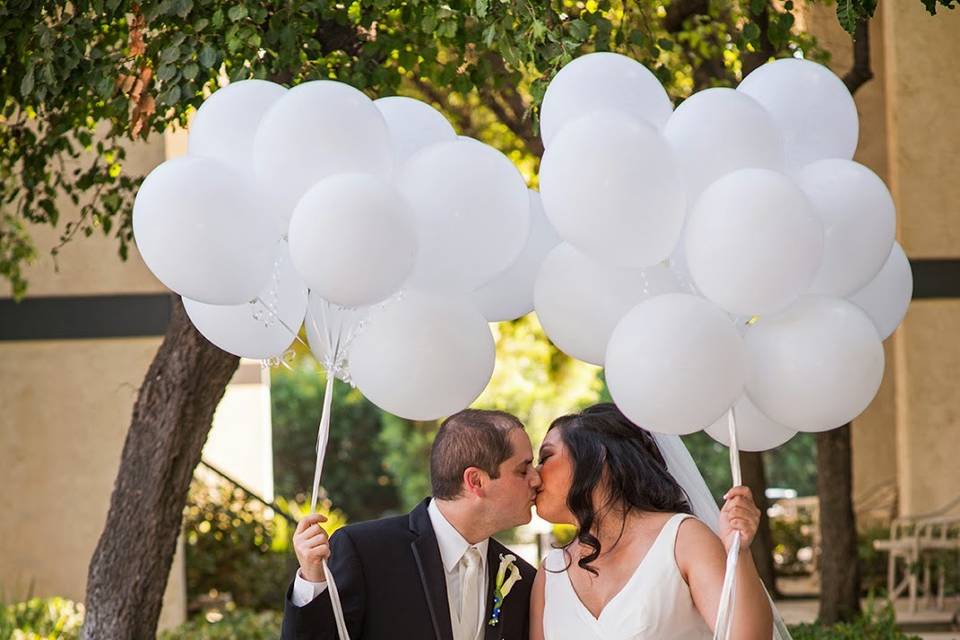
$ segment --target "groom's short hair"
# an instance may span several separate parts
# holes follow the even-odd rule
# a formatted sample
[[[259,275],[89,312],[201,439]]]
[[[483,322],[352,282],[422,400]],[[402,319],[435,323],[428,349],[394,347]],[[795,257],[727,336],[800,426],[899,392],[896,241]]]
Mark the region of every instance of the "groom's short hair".
[[[493,478],[499,477],[499,466],[514,454],[508,434],[514,429],[524,429],[523,425],[515,416],[502,411],[467,409],[448,417],[440,426],[431,449],[430,470],[433,497],[442,500],[454,499],[461,495],[464,471],[470,467],[480,468]]]

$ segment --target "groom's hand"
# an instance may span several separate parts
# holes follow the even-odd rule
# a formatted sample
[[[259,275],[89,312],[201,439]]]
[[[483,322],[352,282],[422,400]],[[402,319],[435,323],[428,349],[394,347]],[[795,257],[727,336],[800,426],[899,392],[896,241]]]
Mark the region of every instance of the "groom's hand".
[[[328,519],[322,515],[315,513],[307,516],[298,523],[293,539],[294,549],[300,565],[300,572],[302,577],[311,582],[326,582],[322,564],[330,555],[328,536],[319,523],[324,522]]]
[[[744,485],[730,489],[724,497],[725,502],[721,510],[719,525],[720,535],[724,545],[728,552],[732,541],[732,533],[736,531],[740,532],[741,543],[741,551],[748,550],[758,530],[761,514],[753,499],[750,489]]]

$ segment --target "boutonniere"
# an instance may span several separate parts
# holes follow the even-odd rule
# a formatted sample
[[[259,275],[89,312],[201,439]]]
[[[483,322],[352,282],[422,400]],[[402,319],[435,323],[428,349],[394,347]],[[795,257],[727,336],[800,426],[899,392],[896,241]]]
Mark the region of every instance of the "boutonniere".
[[[516,582],[522,579],[519,568],[515,565],[516,557],[511,554],[506,555],[500,554],[500,563],[496,577],[494,591],[492,615],[487,624],[494,627],[499,623],[502,605],[505,599],[512,589]],[[509,576],[506,575],[509,570]]]

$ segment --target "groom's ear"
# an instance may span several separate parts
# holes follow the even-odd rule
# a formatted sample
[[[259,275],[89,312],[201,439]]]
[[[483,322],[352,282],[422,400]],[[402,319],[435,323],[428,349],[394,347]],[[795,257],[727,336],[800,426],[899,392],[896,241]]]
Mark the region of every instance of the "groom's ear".
[[[488,475],[481,469],[477,467],[469,467],[464,471],[463,478],[463,490],[465,494],[480,497],[485,497],[486,485],[489,481]]]

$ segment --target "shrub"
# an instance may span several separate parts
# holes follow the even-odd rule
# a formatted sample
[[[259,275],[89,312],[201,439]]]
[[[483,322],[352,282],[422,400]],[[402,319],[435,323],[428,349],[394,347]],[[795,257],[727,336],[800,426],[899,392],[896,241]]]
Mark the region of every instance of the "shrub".
[[[919,636],[909,635],[897,628],[893,609],[888,604],[878,611],[874,609],[872,605],[859,618],[852,622],[832,625],[808,624],[792,626],[790,630],[794,640],[920,640]]]
[[[32,598],[23,602],[0,607],[0,639],[25,640],[78,640],[84,613],[83,605],[60,597],[49,598]]]
[[[238,607],[257,610],[282,608],[284,594],[296,568],[296,560],[290,547],[294,527],[283,516],[216,476],[198,473],[193,482],[184,515],[184,531],[186,543],[186,566],[188,597],[192,609],[196,611],[198,601],[213,595],[215,600],[235,602]],[[330,533],[345,523],[341,513],[325,511],[330,519],[325,527]],[[276,504],[299,519],[303,514],[301,507],[278,498]]]
[[[222,612],[209,612],[205,615],[197,617],[174,629],[163,632],[158,636],[158,640],[275,640],[280,636],[282,613],[275,611],[255,612],[243,609],[235,609]]]

